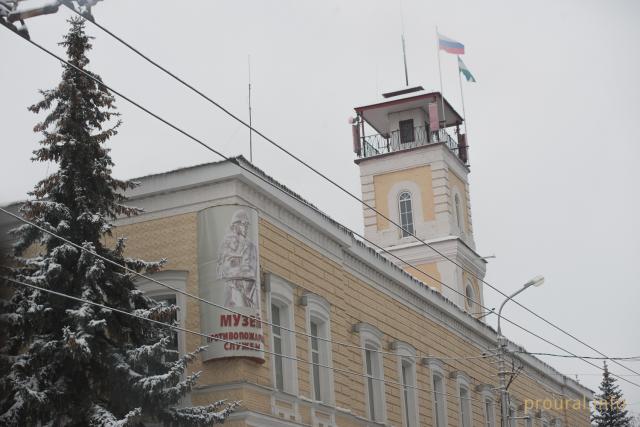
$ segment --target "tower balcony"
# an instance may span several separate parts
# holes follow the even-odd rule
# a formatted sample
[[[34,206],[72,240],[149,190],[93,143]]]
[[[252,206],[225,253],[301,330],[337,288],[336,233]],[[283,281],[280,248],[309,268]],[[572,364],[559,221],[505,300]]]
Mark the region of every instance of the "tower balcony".
[[[393,131],[385,135],[381,134],[374,134],[361,137],[361,149],[358,157],[362,159],[416,148],[429,145],[440,144],[444,144],[450,150],[466,165],[468,164],[468,152],[466,144],[465,135],[455,132],[451,132],[446,129],[430,130],[425,125],[412,128]]]
[[[468,166],[468,146],[465,132],[460,131],[464,124],[464,120],[442,95],[438,92],[427,93],[421,86],[417,86],[383,94],[383,101],[354,108],[358,116],[350,119],[353,133],[353,148],[358,158],[356,162],[366,159],[433,145],[442,145],[447,147],[462,164]]]

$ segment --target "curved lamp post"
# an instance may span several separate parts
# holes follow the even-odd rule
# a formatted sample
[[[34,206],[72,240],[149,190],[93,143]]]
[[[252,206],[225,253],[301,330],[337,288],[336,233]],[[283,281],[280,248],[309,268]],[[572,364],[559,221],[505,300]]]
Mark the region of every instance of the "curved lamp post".
[[[499,307],[498,314],[497,333],[499,365],[499,375],[501,395],[501,423],[502,427],[509,427],[509,408],[507,404],[509,399],[505,377],[506,373],[505,360],[505,351],[506,343],[501,331],[501,313],[506,303],[531,286],[541,286],[544,282],[544,277],[539,275],[525,283],[522,288],[521,288],[506,298]]]

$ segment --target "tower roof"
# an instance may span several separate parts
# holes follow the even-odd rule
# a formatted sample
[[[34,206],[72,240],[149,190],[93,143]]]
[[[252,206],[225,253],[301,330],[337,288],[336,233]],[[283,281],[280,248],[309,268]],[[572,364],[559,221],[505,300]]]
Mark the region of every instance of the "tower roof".
[[[445,98],[443,98],[440,92],[427,92],[422,90],[407,93],[397,92],[400,95],[387,98],[383,101],[355,108],[356,112],[363,117],[364,120],[380,134],[385,135],[390,132],[388,115],[392,113],[418,108],[423,109],[426,113],[428,108],[428,104],[435,102],[438,104],[438,111],[442,111],[442,103],[444,100],[444,109],[446,120],[445,127],[459,125],[463,123],[463,119]]]

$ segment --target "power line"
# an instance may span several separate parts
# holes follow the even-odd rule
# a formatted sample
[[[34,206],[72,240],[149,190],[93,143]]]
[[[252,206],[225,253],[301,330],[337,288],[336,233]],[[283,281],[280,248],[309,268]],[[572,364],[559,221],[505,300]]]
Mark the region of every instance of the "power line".
[[[565,375],[569,376],[602,376],[602,374],[600,373],[570,373]],[[640,376],[640,375],[636,374],[618,374],[618,376],[627,377],[633,377]]]
[[[130,103],[203,147],[235,165],[281,192],[287,196],[291,197],[287,190],[277,185],[273,182],[251,169],[244,166],[236,159],[228,157],[182,129],[175,125],[104,83],[87,72],[70,63],[32,40],[24,39],[29,43],[61,62],[83,74],[97,83],[124,99]],[[360,234],[337,222],[336,223],[346,231],[361,238],[365,241],[376,247],[414,269],[424,274],[428,277],[467,299],[467,297],[459,291],[437,279],[429,274],[396,256]],[[563,351],[576,357],[575,354],[561,347],[545,338],[502,316],[501,318],[522,330]],[[321,215],[325,215],[318,210],[319,209],[300,198],[297,198],[298,201]],[[580,359],[585,362],[599,369],[604,369],[584,359]],[[624,378],[619,378],[625,381],[639,387],[640,385]],[[471,300],[483,308],[489,310],[487,307],[476,301]],[[262,136],[257,130],[256,133]]]
[[[24,223],[32,226],[43,232],[52,236],[72,246],[77,249],[92,255],[114,266],[122,269],[141,278],[145,279],[185,296],[196,299],[198,301],[234,314],[245,316],[246,315],[231,308],[223,306],[172,286],[137,271],[97,253],[83,246],[77,244],[34,223],[4,209],[0,206],[0,211]],[[315,338],[319,340],[340,346],[352,348],[360,350],[371,349],[345,342],[336,341],[328,338],[312,335],[306,332],[293,329],[264,320],[260,319],[260,323],[281,329],[291,333],[304,336],[308,338]],[[492,353],[475,356],[443,357],[423,355],[406,356],[417,359],[462,360],[485,359],[496,355]],[[381,350],[371,350],[384,355],[398,356],[397,353]]]
[[[8,277],[0,277],[0,279],[8,281],[19,285],[73,300],[83,303],[88,304],[146,321],[171,329],[199,336],[204,338],[211,339],[208,335],[181,327],[139,315],[117,308],[109,306],[60,292],[19,281]],[[292,356],[267,350],[263,348],[261,351],[267,354],[284,358],[290,360],[307,364],[354,376],[368,378],[391,385],[397,386],[401,388],[409,388],[421,391],[445,395],[449,397],[460,398],[462,397],[437,391],[404,384],[395,381],[378,378],[346,369],[339,368],[309,361]],[[234,344],[247,349],[256,350],[253,348],[244,344],[220,338],[215,338],[216,341]],[[480,399],[468,398],[466,399],[482,402]]]
[[[206,100],[232,118],[249,129],[250,133],[254,132],[265,140],[337,188],[398,228],[415,239],[420,243],[428,247],[444,259],[452,263],[503,296],[508,298],[508,295],[464,266],[440,251],[430,244],[385,215],[338,183],[268,137],[234,114],[226,108],[149,57],[93,19],[89,19],[80,12],[66,4],[74,12],[100,29],[115,39],[154,66],[167,74],[186,87]],[[583,345],[602,356],[607,357],[606,355],[584,341],[533,311],[516,300],[512,300],[514,303],[539,319]],[[612,362],[636,374],[640,373],[612,359]]]
[[[640,356],[620,357],[604,357],[582,356],[575,356],[563,354],[558,354],[539,352],[531,352],[520,350],[516,350],[512,353],[529,354],[527,355],[545,356],[565,358],[575,358],[595,360],[609,360],[613,361],[617,360],[636,361],[640,361]]]

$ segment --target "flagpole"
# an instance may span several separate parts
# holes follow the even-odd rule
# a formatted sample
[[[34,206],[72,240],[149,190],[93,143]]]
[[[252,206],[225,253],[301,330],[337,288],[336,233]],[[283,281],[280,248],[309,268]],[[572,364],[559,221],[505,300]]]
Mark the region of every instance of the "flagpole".
[[[443,118],[444,124],[443,128],[446,127],[446,118],[444,106],[443,86],[442,79],[441,64],[440,51],[440,47],[438,27],[436,25],[436,37],[438,57],[439,77],[440,82],[441,104],[441,110]]]
[[[462,105],[463,113],[463,120],[465,124],[465,134],[468,141],[468,124],[466,118],[465,105],[464,98],[462,81],[461,77],[460,62],[458,62],[458,75],[460,87]],[[459,55],[458,57],[457,55],[458,61],[460,61]]]

